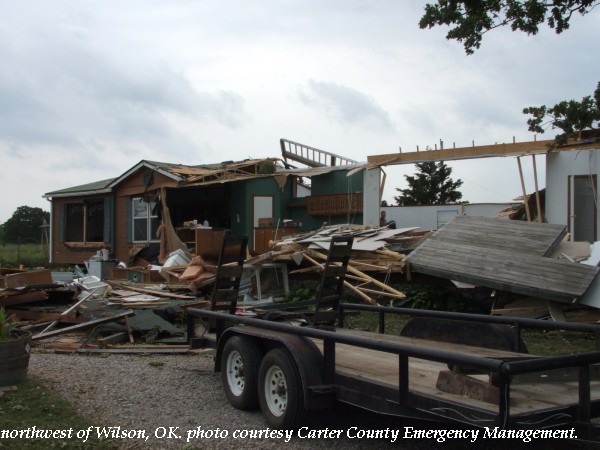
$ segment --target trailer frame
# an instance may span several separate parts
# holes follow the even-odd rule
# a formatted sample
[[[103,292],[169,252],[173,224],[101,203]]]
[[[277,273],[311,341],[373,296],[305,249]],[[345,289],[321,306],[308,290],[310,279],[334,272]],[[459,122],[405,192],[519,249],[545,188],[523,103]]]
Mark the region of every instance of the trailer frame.
[[[329,329],[296,325],[193,308],[188,309],[188,336],[192,347],[198,342],[216,349],[215,360],[215,372],[222,371],[223,350],[228,340],[237,335],[255,342],[263,356],[275,349],[285,349],[293,360],[298,370],[303,408],[307,410],[331,406],[336,400],[377,412],[404,417],[461,423],[476,427],[498,427],[502,429],[539,429],[576,428],[578,439],[600,442],[600,427],[591,420],[600,417],[600,395],[592,396],[592,382],[599,391],[599,384],[592,381],[592,370],[595,374],[600,363],[600,351],[558,356],[538,356],[515,352],[507,356],[494,356],[488,350],[480,355],[461,351],[449,351],[426,340],[415,339],[408,342],[384,334],[386,316],[394,314],[467,322],[508,325],[514,328],[520,340],[522,330],[529,328],[560,330],[588,333],[595,335],[596,349],[600,348],[600,327],[596,325],[552,322],[540,320],[365,305],[340,303],[338,307],[338,327]],[[410,360],[434,362],[452,366],[468,367],[477,372],[491,374],[500,392],[496,411],[481,407],[471,402],[442,398],[410,388],[411,377]],[[511,409],[512,382],[515,376],[562,368],[574,368],[577,372],[576,383],[577,401],[548,408],[516,412]],[[381,383],[340,371],[336,367],[338,352],[343,346],[351,346],[357,352],[382,352],[398,358],[390,358],[389,364],[397,366],[398,376],[396,385]],[[372,312],[379,315],[379,333],[348,334],[343,327],[346,314],[352,311]],[[219,332],[213,336],[206,335],[197,340],[195,333],[197,319],[206,323],[214,321]]]

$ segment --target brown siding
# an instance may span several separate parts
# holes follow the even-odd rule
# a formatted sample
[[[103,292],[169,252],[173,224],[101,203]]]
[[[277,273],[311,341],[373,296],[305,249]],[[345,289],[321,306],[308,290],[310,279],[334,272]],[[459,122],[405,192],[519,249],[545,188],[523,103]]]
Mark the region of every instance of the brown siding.
[[[70,203],[81,203],[85,200],[94,199],[104,199],[109,197],[105,195],[96,195],[98,196],[80,197],[75,197],[55,199],[52,202],[52,262],[56,264],[81,264],[95,254],[100,249],[105,246],[78,248],[72,248],[67,246],[62,242],[60,242],[61,228],[65,226],[63,217],[61,219],[61,205],[66,205]]]
[[[151,169],[143,168],[115,187],[115,202],[113,206],[114,222],[113,249],[111,249],[111,258],[127,261],[129,257],[129,251],[132,246],[127,239],[127,203],[130,197],[141,195],[145,193],[152,195],[158,193],[162,187],[177,187],[177,182],[157,172],[153,173],[153,183],[147,190],[144,184],[144,176]],[[52,241],[53,245],[52,258],[53,263],[60,264],[84,264],[84,261],[89,260],[102,247],[86,248],[71,248],[60,242],[61,206],[70,203],[79,203],[90,199],[113,198],[113,194],[82,197],[57,198],[52,200],[53,224]],[[108,248],[111,243],[105,243]]]
[[[159,173],[154,172],[153,176],[154,182],[147,190],[144,184],[144,175],[150,170],[145,168],[132,175],[121,183],[115,188],[116,200],[114,207],[115,215],[114,243],[115,249],[114,253],[111,257],[123,261],[128,261],[130,249],[134,246],[127,240],[127,208],[128,202],[131,197],[139,196],[145,193],[149,195],[155,195],[159,193],[162,188],[170,188],[177,187],[177,183],[173,180]]]

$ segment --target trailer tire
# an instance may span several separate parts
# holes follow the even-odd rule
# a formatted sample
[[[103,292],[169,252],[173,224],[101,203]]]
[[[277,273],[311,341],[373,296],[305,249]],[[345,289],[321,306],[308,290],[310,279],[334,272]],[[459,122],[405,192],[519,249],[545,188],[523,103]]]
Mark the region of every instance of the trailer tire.
[[[259,372],[259,383],[258,390],[261,409],[264,418],[271,427],[279,429],[295,429],[301,424],[305,417],[306,411],[304,404],[303,388],[300,373],[294,359],[287,349],[277,348],[266,354],[261,364]]]
[[[251,338],[240,336],[233,336],[226,343],[223,350],[221,362],[221,379],[225,393],[230,404],[234,407],[241,410],[250,410],[257,409],[259,405],[258,396],[258,374],[262,353],[259,346]]]

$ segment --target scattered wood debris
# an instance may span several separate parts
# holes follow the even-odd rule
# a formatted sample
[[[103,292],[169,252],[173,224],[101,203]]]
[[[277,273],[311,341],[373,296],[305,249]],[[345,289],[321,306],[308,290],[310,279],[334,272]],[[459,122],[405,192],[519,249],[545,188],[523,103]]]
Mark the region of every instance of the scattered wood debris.
[[[178,264],[179,259],[166,254],[166,260],[171,262],[162,266],[153,266],[138,255],[135,260],[136,264],[128,268],[115,264],[110,278],[103,279],[80,272],[71,283],[53,282],[51,270],[0,272],[0,306],[5,306],[20,324],[33,332],[33,344],[48,349],[64,351],[164,351],[180,351],[190,346],[186,343],[183,317],[188,307],[207,308],[210,304],[206,296],[211,290],[214,283],[217,262],[212,254],[208,256],[193,255],[186,259],[189,264]],[[347,272],[345,286],[363,301],[373,304],[385,303],[404,298],[404,294],[390,287],[386,282],[388,276],[403,271],[405,254],[390,248],[407,248],[427,237],[428,233],[420,232],[413,228],[394,230],[385,228],[343,225],[326,227],[310,233],[303,233],[272,243],[272,251],[248,258],[244,263],[246,279],[244,298],[254,299],[255,292],[263,290],[265,301],[274,301],[267,286],[273,275],[265,269],[290,266],[293,270],[285,270],[274,275],[287,277],[293,277],[297,274],[318,273],[326,257],[332,236],[349,235],[354,237],[352,256]],[[377,274],[384,282],[368,274]]]

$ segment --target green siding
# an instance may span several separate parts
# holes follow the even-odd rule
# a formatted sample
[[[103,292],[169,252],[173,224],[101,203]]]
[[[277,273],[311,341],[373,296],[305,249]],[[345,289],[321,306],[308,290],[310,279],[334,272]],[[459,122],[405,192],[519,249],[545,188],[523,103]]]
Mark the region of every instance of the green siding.
[[[312,177],[312,195],[322,195],[355,192],[362,192],[363,188],[363,182],[364,176],[362,171],[354,174],[348,178],[346,171],[334,171],[329,173]]]
[[[237,182],[232,184],[231,195],[231,229],[233,234],[248,234],[251,239],[251,234],[246,227],[246,217],[250,214],[249,209],[248,202],[246,199],[246,182]]]
[[[364,174],[363,170],[348,177],[346,171],[335,171],[321,175],[312,177],[312,195],[324,195],[354,193],[363,193]],[[347,215],[333,216],[312,216],[307,218],[310,229],[320,228],[325,221],[330,225],[335,225],[351,223],[352,224],[363,224],[363,214],[356,214],[349,217]],[[304,223],[302,229],[305,230]]]
[[[235,224],[237,210],[244,211],[244,215],[240,214],[240,232],[247,232],[249,235],[249,245],[253,247],[253,232],[254,228],[252,220],[253,210],[253,198],[260,195],[273,196],[273,217],[276,225],[278,220],[288,219],[292,218],[287,207],[288,202],[291,200],[292,190],[292,177],[289,177],[283,189],[280,188],[273,177],[265,178],[255,179],[235,184],[235,188],[232,194],[232,219]]]

